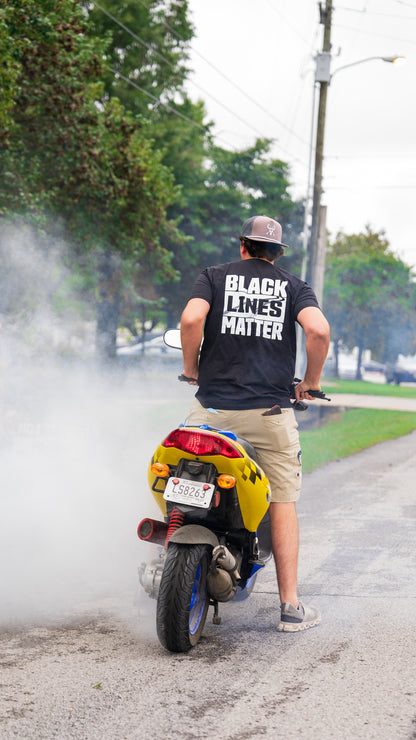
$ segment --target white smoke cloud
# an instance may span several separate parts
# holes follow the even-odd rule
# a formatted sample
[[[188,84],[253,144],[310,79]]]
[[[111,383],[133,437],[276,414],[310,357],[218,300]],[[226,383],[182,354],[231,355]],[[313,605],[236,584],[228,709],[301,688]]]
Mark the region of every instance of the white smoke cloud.
[[[117,609],[123,605],[131,606],[137,589],[137,567],[141,560],[153,557],[156,548],[140,542],[136,535],[137,524],[143,516],[161,517],[147,486],[147,465],[154,449],[167,432],[182,420],[191,398],[185,392],[183,401],[168,402],[176,368],[162,376],[153,364],[135,371],[119,370],[107,375],[101,374],[92,362],[57,358],[55,340],[71,342],[72,332],[79,333],[79,317],[72,328],[67,315],[55,315],[51,301],[35,301],[50,277],[50,268],[56,275],[65,271],[56,256],[41,254],[33,241],[15,231],[11,250],[6,261],[0,248],[0,262],[8,267],[0,281],[0,290],[5,276],[9,281],[8,294],[3,293],[0,340],[0,624],[5,625],[51,619],[99,599],[115,599]],[[36,283],[32,292],[19,301],[18,286],[29,286]],[[36,342],[29,332],[36,324]]]

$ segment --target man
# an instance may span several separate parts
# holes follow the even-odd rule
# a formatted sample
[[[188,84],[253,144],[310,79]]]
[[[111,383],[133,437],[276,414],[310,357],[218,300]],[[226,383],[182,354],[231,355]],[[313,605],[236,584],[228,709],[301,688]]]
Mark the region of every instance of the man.
[[[241,261],[206,268],[196,281],[181,320],[181,334],[185,375],[190,383],[199,386],[187,423],[191,425],[208,424],[218,428],[229,429],[250,442],[256,450],[258,461],[270,481],[271,491],[270,513],[272,542],[281,606],[280,631],[296,631],[306,629],[320,623],[320,613],[313,607],[304,607],[297,597],[297,569],[299,538],[296,504],[301,488],[301,454],[295,416],[289,400],[289,389],[294,377],[296,353],[296,321],[305,331],[307,364],[304,379],[295,386],[296,399],[314,400],[309,390],[320,390],[320,377],[329,346],[329,327],[311,288],[297,277],[274,265],[275,260],[284,253],[281,224],[266,216],[254,216],[243,224],[240,240]],[[199,352],[203,334],[204,339],[200,356]]]

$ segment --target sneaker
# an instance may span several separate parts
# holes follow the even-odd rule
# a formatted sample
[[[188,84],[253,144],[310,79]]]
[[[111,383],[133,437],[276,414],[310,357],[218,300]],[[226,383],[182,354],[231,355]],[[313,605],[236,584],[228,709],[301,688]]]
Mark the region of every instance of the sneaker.
[[[278,626],[278,630],[281,631],[293,632],[307,629],[313,627],[321,622],[321,615],[317,609],[313,607],[304,607],[300,601],[297,609],[296,607],[290,603],[283,603],[281,606],[281,620]]]

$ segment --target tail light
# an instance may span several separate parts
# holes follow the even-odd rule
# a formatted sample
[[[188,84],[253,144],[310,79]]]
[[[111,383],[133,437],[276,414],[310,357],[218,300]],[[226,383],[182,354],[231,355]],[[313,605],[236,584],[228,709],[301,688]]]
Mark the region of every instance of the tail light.
[[[155,475],[162,478],[169,477],[170,473],[169,466],[166,464],[158,462],[156,462],[151,465],[151,472]]]
[[[220,455],[230,458],[238,458],[244,456],[232,444],[220,437],[214,434],[200,431],[181,428],[172,431],[162,444],[166,447],[174,447],[178,449],[192,454],[204,456],[209,455]]]
[[[234,476],[226,474],[221,474],[218,478],[217,483],[220,488],[226,489],[230,489],[234,487],[236,483],[236,480]]]

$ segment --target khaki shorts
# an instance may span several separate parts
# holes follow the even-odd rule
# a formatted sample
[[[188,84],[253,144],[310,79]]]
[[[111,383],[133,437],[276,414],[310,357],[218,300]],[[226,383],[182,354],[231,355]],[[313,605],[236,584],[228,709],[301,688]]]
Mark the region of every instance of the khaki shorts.
[[[272,502],[293,502],[299,498],[302,478],[301,453],[298,431],[298,427],[293,409],[282,409],[281,415],[269,416],[261,416],[266,409],[234,410],[206,410],[196,399],[186,420],[187,425],[198,425],[205,424],[219,429],[232,431],[238,436],[242,437],[252,444],[257,454],[259,464],[270,481]]]

